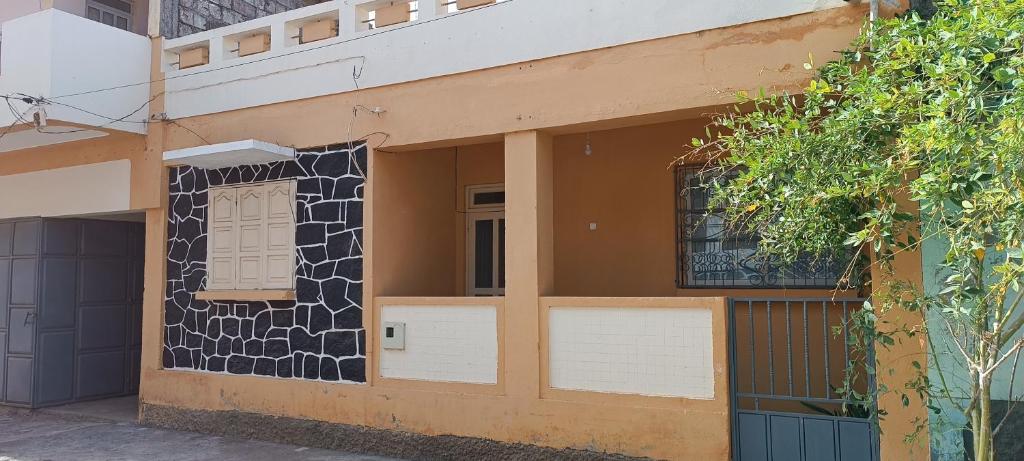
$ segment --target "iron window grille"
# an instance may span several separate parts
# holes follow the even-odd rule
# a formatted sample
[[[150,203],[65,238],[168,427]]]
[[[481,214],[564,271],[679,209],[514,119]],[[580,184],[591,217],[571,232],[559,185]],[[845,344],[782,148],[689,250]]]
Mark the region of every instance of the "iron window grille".
[[[711,207],[710,200],[715,181],[728,180],[729,176],[715,178],[702,174],[699,167],[678,166],[676,171],[677,199],[677,286],[681,288],[760,288],[817,289],[837,287],[850,259],[846,257],[806,257],[789,264],[783,264],[775,259],[758,254],[759,236],[729,227],[724,218],[724,209]]]

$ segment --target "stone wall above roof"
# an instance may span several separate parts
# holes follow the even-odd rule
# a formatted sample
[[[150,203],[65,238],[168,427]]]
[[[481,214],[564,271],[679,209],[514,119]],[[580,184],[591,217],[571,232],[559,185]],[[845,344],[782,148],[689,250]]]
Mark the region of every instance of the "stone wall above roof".
[[[161,19],[161,35],[166,38],[175,38],[203,31],[217,28],[322,2],[327,0],[164,0],[162,4]]]

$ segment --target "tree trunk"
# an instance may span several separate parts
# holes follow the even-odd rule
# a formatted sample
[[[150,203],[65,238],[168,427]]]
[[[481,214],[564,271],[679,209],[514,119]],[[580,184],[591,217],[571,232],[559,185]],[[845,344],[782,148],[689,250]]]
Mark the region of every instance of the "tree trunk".
[[[974,457],[975,461],[995,461],[991,406],[991,379],[987,377],[977,381],[979,400],[977,406],[973,411],[972,419],[972,423],[974,431],[974,446],[975,450]]]

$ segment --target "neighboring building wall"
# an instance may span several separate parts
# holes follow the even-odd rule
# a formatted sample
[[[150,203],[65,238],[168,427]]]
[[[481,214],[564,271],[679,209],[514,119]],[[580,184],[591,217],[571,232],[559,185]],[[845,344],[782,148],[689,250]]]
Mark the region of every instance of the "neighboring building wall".
[[[362,261],[363,183],[359,171],[366,171],[366,148],[351,153],[337,146],[326,152],[322,149],[298,153],[295,161],[211,170],[183,167],[171,169],[170,190],[167,285],[163,366],[169,369],[191,369],[211,372],[331,381],[364,382],[366,349],[363,325]],[[194,294],[206,288],[208,187],[297,178],[296,237],[297,276],[295,301],[243,302],[209,302],[196,299]],[[363,164],[357,168],[350,160],[355,159]]]
[[[963,430],[969,422],[950,400],[938,397],[934,403],[942,409],[941,414],[929,413],[930,417],[933,459],[943,461],[961,461],[970,449],[970,435]],[[945,335],[932,336],[935,354],[929,356],[928,374],[932,383],[948,383],[952,395],[962,397],[961,405],[966,405],[970,399],[969,372],[964,366],[958,350]],[[1016,377],[1011,379],[1012,363],[1007,363],[996,372],[992,383],[993,421],[997,424],[1003,419],[1007,408],[1011,408],[1017,400],[1021,400],[1021,384],[1024,380],[1024,368],[1017,367]],[[995,439],[997,459],[1024,459],[1024,446],[1019,436],[1024,430],[1024,412],[1018,407],[1012,411]],[[923,251],[924,282],[926,293],[934,296],[942,290],[946,276],[938,267],[944,262],[948,246],[948,242],[935,238],[924,240]],[[941,315],[934,312],[927,312],[927,321],[932,331],[945,331],[946,327]],[[999,255],[988,255],[990,265],[1003,263]],[[1011,389],[1011,382],[1016,382],[1016,390]]]
[[[203,31],[217,28],[322,2],[323,0],[162,0],[161,35],[165,38],[175,38]]]
[[[0,10],[0,23],[40,11],[46,7],[46,2],[39,0],[4,0]],[[131,31],[141,35],[147,35],[149,0],[133,0],[132,6]],[[86,17],[86,0],[52,0],[52,7],[79,16]]]
[[[0,23],[1,23],[23,16],[37,12],[41,10],[41,2],[38,0],[4,0],[3,5],[0,9]]]
[[[132,12],[130,26],[130,31],[140,35],[148,35],[148,16],[149,0],[128,0],[131,4]],[[54,8],[87,18],[87,13],[86,0],[52,0]]]

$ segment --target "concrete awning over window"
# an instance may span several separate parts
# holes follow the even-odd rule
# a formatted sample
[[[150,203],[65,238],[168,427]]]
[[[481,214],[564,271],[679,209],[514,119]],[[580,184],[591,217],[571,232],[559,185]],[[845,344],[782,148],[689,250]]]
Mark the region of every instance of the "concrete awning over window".
[[[186,165],[206,169],[215,169],[245,165],[263,164],[295,159],[295,149],[290,147],[284,147],[262,141],[248,140],[229,142],[169,151],[164,152],[163,159],[166,165]]]

